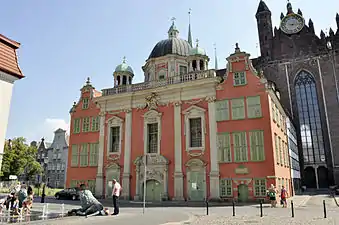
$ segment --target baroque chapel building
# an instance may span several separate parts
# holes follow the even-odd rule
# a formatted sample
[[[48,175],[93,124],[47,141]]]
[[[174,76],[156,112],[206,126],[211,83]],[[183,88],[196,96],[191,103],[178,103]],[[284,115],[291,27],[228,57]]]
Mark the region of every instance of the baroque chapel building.
[[[267,79],[275,83],[281,94],[281,101],[297,128],[298,147],[303,169],[302,174],[304,185],[309,188],[325,188],[334,183],[339,184],[339,90],[338,86],[339,72],[339,14],[336,15],[337,32],[330,28],[327,36],[322,30],[319,37],[315,33],[314,24],[311,19],[306,23],[301,10],[294,10],[291,3],[287,3],[287,12],[280,15],[281,20],[279,28],[273,27],[271,18],[272,14],[265,2],[261,0],[256,15],[260,45],[261,57],[252,60],[254,65],[258,69],[262,69]]]
[[[193,47],[189,31],[188,40],[181,39],[174,20],[168,31],[168,37],[156,44],[142,68],[144,72],[144,82],[133,84],[134,71],[125,60],[114,69],[114,87],[97,91],[88,79],[82,88],[79,101],[75,102],[71,110],[71,127],[66,186],[71,188],[85,182],[98,197],[111,197],[113,178],[121,182],[123,188],[122,197],[126,199],[142,200],[146,190],[146,199],[150,201],[175,200],[201,201],[205,199],[246,201],[266,198],[266,190],[272,184],[280,187],[284,185],[292,194],[293,184],[291,180],[286,122],[287,115],[279,100],[280,96],[273,83],[267,80],[262,73],[255,70],[250,59],[250,55],[241,51],[237,43],[234,53],[227,58],[227,69],[217,70],[208,68],[209,58],[204,49],[197,44]]]

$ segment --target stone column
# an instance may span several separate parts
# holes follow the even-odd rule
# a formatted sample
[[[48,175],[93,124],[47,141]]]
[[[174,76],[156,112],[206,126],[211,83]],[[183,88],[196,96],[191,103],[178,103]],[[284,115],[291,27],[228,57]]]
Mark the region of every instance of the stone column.
[[[125,134],[124,157],[124,165],[123,174],[122,187],[124,191],[123,192],[123,196],[121,196],[125,199],[130,199],[130,178],[131,172],[130,174],[131,164],[131,144],[132,118],[132,111],[130,110],[124,110],[126,111],[125,124]]]
[[[135,173],[136,171],[136,180],[135,193],[134,200],[140,200],[140,182],[139,180],[140,172],[139,168],[140,169],[139,165],[137,165],[136,169]]]
[[[98,162],[97,172],[96,181],[96,186],[95,191],[96,196],[104,196],[104,192],[103,170],[104,148],[105,134],[104,135],[105,125],[105,117],[106,113],[103,111],[101,111],[99,115],[100,117],[100,126],[99,143]]]
[[[163,178],[164,190],[163,188],[164,192],[163,194],[162,192],[162,198],[165,198],[163,199],[168,200],[168,170],[166,167],[163,172]]]
[[[215,97],[210,97],[207,99],[208,103],[209,127],[210,149],[210,161],[211,169],[209,177],[210,177],[210,199],[215,199],[213,200],[219,199],[220,196],[219,191],[219,168],[218,159],[217,138],[217,126],[215,114]]]
[[[174,130],[175,134],[174,135],[175,158],[174,165],[175,163],[174,180],[174,200],[184,200],[183,195],[183,190],[184,186],[183,182],[182,163],[182,128],[181,123],[182,125],[181,116],[181,101],[180,103],[179,101],[174,103]]]

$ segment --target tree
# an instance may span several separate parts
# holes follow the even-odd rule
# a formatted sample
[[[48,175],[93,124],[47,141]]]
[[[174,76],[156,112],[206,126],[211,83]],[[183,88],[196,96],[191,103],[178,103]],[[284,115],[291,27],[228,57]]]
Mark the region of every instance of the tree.
[[[3,159],[1,169],[1,174],[2,180],[8,180],[10,175],[14,175],[18,176],[25,175],[26,180],[31,180],[34,176],[42,173],[42,169],[40,164],[36,161],[37,149],[35,146],[29,146],[25,144],[26,138],[20,137],[14,139],[11,141],[12,145],[10,146],[6,142],[4,149]]]

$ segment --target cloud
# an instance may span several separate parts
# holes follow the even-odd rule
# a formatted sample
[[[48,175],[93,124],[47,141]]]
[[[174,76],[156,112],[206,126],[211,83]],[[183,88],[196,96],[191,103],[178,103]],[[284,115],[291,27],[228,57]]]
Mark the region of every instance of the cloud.
[[[70,128],[69,123],[64,120],[65,119],[55,118],[46,118],[43,122],[42,124],[37,126],[36,129],[30,130],[29,134],[27,135],[27,139],[29,142],[34,140],[36,141],[40,141],[43,136],[47,142],[52,142],[54,137],[54,131],[55,131],[60,128],[66,130],[69,135],[69,130]]]

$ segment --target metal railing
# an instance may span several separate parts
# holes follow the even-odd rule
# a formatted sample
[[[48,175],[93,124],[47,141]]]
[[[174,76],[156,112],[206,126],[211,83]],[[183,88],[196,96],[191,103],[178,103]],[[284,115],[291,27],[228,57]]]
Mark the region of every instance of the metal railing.
[[[204,71],[196,71],[181,75],[166,78],[166,79],[150,81],[148,82],[136,83],[138,84],[125,85],[107,89],[103,89],[102,92],[102,96],[105,96],[118,94],[122,93],[133,92],[148,89],[166,86],[173,84],[176,84],[189,82],[203,79],[216,77],[216,73],[215,70],[206,70]]]

